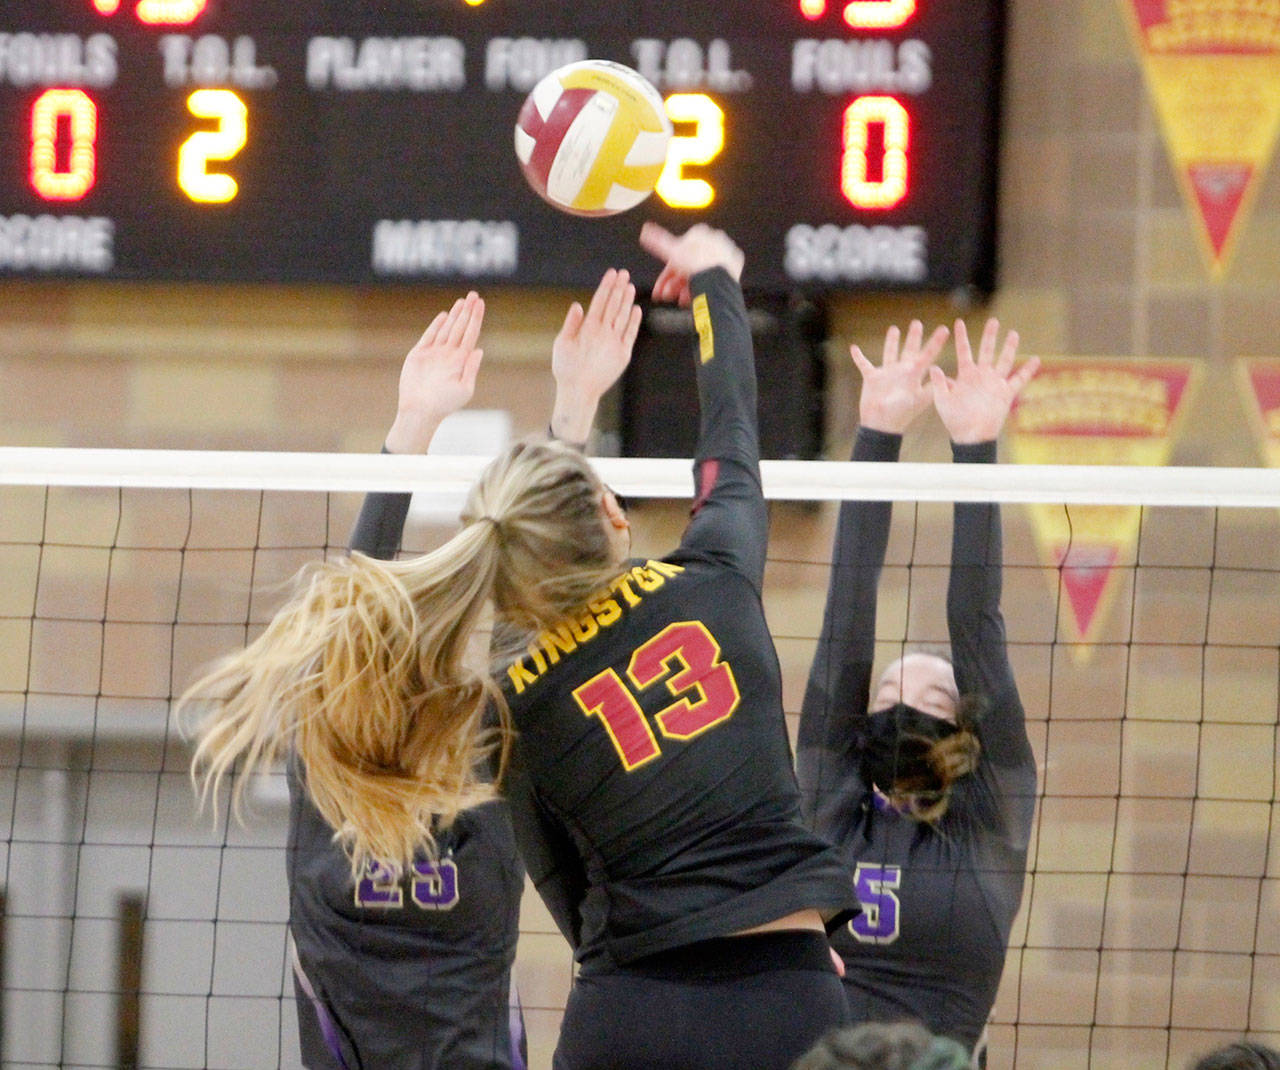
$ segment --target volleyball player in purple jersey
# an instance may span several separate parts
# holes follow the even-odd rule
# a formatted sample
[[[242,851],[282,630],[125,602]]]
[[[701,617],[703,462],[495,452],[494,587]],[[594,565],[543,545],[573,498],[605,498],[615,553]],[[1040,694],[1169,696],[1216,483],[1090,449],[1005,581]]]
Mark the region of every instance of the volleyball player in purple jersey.
[[[309,1070],[351,1070],[384,1067],[442,1070],[453,1067],[522,1070],[526,1064],[519,1007],[510,1008],[510,972],[516,949],[519,905],[524,881],[505,804],[496,801],[462,812],[449,827],[436,830],[437,857],[420,856],[403,876],[372,863],[358,878],[308,792],[305,766],[293,754],[289,761],[290,819],[286,859],[301,1056]],[[424,454],[441,421],[471,400],[481,356],[477,343],[485,305],[472,293],[436,318],[406,358],[400,377],[398,410],[384,452]],[[381,560],[397,556],[410,501],[410,494],[370,494],[352,536],[350,549]]]
[[[910,652],[887,667],[873,684],[876,595],[889,531],[891,506],[888,502],[846,502],[841,508],[825,616],[802,710],[797,763],[807,814],[815,830],[839,844],[857,887],[863,911],[832,938],[846,968],[844,983],[854,1021],[917,1019],[933,1031],[977,1049],[1000,981],[1011,924],[1020,904],[1036,789],[1036,769],[1006,648],[1000,605],[1002,558],[999,508],[992,504],[956,504],[947,613],[952,659]],[[1016,397],[1038,368],[1035,358],[1015,370],[1018,337],[1011,332],[997,356],[998,324],[992,320],[974,360],[963,323],[956,326],[957,376],[951,380],[933,366],[947,339],[942,327],[925,343],[920,324],[912,324],[900,355],[898,330],[890,331],[881,368],[853,349],[863,384],[854,461],[896,461],[903,431],[932,401],[951,437],[955,462],[994,463],[997,437]]]
[[[292,747],[305,767],[308,793],[358,875],[374,860],[407,875],[420,855],[441,859],[436,830],[494,793],[479,764],[487,755],[511,753],[511,807],[522,857],[553,913],[577,948],[580,966],[555,1059],[566,1070],[740,1066],[743,1044],[755,1070],[781,1070],[848,1013],[824,931],[857,908],[853,887],[835,848],[804,828],[782,711],[780,672],[759,599],[767,531],[758,467],[755,378],[747,316],[738,280],[743,255],[723,233],[696,226],[680,238],[648,224],[641,242],[664,262],[654,294],[690,302],[700,341],[695,363],[702,409],[695,512],[679,548],[659,561],[631,562],[627,515],[579,450],[560,442],[519,441],[494,459],[471,489],[459,533],[432,553],[391,563],[356,554],[310,569],[262,635],[192,687],[220,699],[201,726],[195,766],[211,794],[238,761],[242,778]],[[506,693],[468,658],[473,639],[490,609],[498,649],[512,656],[498,668]],[[611,322],[634,340],[631,314]]]
[[[497,799],[463,811],[446,827],[435,828],[435,857],[420,853],[406,873],[373,862],[359,877],[308,792],[305,765],[294,754],[289,758],[290,820],[286,859],[301,1055],[310,1070],[524,1070],[526,1059],[522,1017],[510,983],[524,880],[506,803]],[[400,377],[397,415],[383,452],[425,454],[439,424],[471,399],[481,358],[477,345],[484,312],[484,303],[473,293],[438,316],[406,358]],[[551,423],[566,435],[587,437],[599,397],[628,363],[639,318],[627,273],[607,272],[588,310],[574,304],[553,347],[553,366],[573,391],[558,390]],[[374,559],[391,560],[398,553],[411,495],[371,493],[366,498],[349,547]]]

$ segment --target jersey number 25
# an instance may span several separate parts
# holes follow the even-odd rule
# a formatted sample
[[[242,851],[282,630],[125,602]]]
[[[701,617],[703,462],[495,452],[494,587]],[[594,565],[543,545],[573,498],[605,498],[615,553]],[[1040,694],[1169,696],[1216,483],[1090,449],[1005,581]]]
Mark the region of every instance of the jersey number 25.
[[[585,715],[600,717],[628,773],[658,757],[662,751],[636,696],[665,678],[667,689],[676,700],[653,716],[659,730],[665,738],[687,741],[729,718],[739,705],[740,693],[730,665],[720,660],[720,646],[701,621],[674,622],[634,650],[626,673],[630,688],[613,668],[605,669],[572,692]]]

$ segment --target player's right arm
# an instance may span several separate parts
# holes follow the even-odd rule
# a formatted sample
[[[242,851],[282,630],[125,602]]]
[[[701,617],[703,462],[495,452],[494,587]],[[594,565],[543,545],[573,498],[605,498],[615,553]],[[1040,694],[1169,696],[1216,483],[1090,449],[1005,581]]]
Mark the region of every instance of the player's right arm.
[[[682,549],[704,553],[744,573],[759,592],[762,585],[768,534],[768,518],[760,480],[756,376],[752,341],[745,304],[739,282],[744,260],[741,250],[722,232],[700,224],[678,237],[650,222],[641,231],[641,245],[665,263],[653,290],[655,300],[673,300],[692,309],[699,342],[696,363],[700,410],[700,426],[694,469],[696,495],[692,518],[682,541]]]
[[[839,838],[835,830],[848,821],[846,787],[858,772],[857,721],[866,714],[875,650],[875,624],[877,592],[890,530],[891,502],[848,501],[841,505],[823,623],[802,706],[797,753],[797,769],[805,815],[816,832]],[[924,376],[939,356],[948,336],[944,327],[936,330],[926,344],[919,321],[909,326],[904,347],[897,327],[887,333],[882,365],[876,368],[855,345],[851,352],[863,382],[859,406],[860,425],[853,453],[854,461],[897,461],[904,431],[929,404],[931,389]]]
[[[484,315],[484,301],[473,292],[455,302],[450,311],[437,314],[405,359],[399,379],[397,414],[384,443],[384,453],[425,454],[443,419],[464,407],[472,397],[483,352],[477,346]],[[390,559],[399,551],[411,498],[410,493],[368,493],[350,539],[349,548],[375,558]]]

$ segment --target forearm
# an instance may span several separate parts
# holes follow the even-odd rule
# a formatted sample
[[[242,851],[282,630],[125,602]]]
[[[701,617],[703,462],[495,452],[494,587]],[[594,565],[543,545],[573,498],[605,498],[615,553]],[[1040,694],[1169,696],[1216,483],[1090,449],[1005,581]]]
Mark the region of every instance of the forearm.
[[[740,286],[724,269],[717,268],[697,273],[691,280],[692,307],[698,334],[697,375],[700,409],[700,423],[697,460],[734,459],[752,468],[758,468],[759,452],[758,437],[757,390],[753,347],[747,311]]]
[[[873,660],[877,595],[892,520],[892,503],[885,501],[846,501],[841,504],[833,552],[831,572],[820,641],[841,652],[840,657]],[[854,462],[892,463],[898,460],[902,440],[900,436],[863,428],[858,432],[853,453]]]
[[[378,559],[390,560],[398,553],[402,540],[404,527],[412,497],[410,493],[373,492],[366,495],[348,544],[350,550],[359,552]],[[384,446],[383,453],[394,452]]]
[[[694,468],[697,496],[681,547],[712,555],[747,576],[758,591],[762,587],[768,540],[768,514],[761,487],[757,427],[756,388],[752,342],[741,290],[735,280],[722,268],[696,273],[691,283],[695,321],[698,330],[697,375],[701,411],[699,440]]]
[[[570,388],[563,388],[557,385],[556,394],[548,429],[552,438],[580,449],[585,450],[593,428],[600,398],[584,395]]]
[[[985,759],[1003,767],[1031,761],[1025,726],[1025,717],[1008,657],[1005,627],[1000,607],[1003,573],[1002,531],[999,507],[992,503],[956,503],[953,531],[952,564],[947,603],[948,623],[957,684],[962,695],[981,696],[987,708],[979,728]],[[996,463],[996,442],[953,446],[953,459],[960,463]]]
[[[384,441],[383,453],[413,455],[426,453],[443,419],[439,415],[408,411],[399,411]]]
[[[830,799],[857,769],[858,756],[853,745],[857,721],[866,713],[875,648],[875,625],[877,592],[891,520],[890,502],[850,502],[841,506],[823,622],[803,702],[799,734],[798,772],[807,814],[817,827],[825,826],[823,801]],[[859,431],[853,454],[854,461],[896,462],[902,437],[864,428]]]
[[[956,503],[954,510],[951,568],[947,600],[948,623],[956,665],[957,681],[962,693],[976,691],[989,695],[1004,681],[1007,663],[1000,603],[1002,593],[1003,563],[1001,520],[999,507],[993,503]],[[952,444],[953,460],[958,463],[993,464],[996,460],[996,442],[972,445]]]

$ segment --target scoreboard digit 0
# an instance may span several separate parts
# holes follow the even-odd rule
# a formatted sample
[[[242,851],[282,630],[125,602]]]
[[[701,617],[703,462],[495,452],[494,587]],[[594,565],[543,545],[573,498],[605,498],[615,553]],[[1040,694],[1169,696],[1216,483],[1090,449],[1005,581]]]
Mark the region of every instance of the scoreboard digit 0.
[[[1003,0],[618,0],[610,5],[534,0],[8,0],[0,17],[0,277],[590,285],[609,264],[640,266],[634,236],[643,217],[680,229],[701,220],[728,230],[747,250],[750,284],[769,290],[992,289]],[[524,185],[512,146],[512,128],[524,96],[550,69],[587,57],[617,60],[639,69],[662,93],[676,133],[654,196],[639,209],[616,218],[583,220],[556,213]]]

